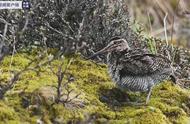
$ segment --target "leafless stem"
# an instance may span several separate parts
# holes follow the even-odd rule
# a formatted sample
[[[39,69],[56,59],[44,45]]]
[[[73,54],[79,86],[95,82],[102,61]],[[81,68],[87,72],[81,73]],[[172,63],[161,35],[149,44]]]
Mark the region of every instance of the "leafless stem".
[[[148,19],[150,31],[151,36],[152,34],[152,27],[150,18],[150,14],[151,13],[147,12]]]
[[[70,98],[71,93],[75,90],[71,89],[68,87],[69,83],[71,83],[72,80],[68,79],[67,82],[63,83],[63,80],[65,76],[66,72],[70,66],[73,60],[73,58],[71,58],[68,62],[68,63],[63,71],[63,68],[64,62],[61,63],[58,67],[58,68],[57,72],[53,71],[53,69],[51,66],[50,69],[55,76],[56,74],[57,80],[57,85],[56,89],[57,93],[56,99],[56,103],[68,103],[70,102],[79,96],[81,94],[78,94],[72,98]],[[63,97],[63,96],[65,96],[64,100]]]
[[[27,27],[29,20],[29,14],[26,15],[26,20],[24,26],[21,31],[23,34],[24,32],[27,28]]]
[[[14,55],[16,50],[15,45],[16,40],[15,39],[15,35],[13,39],[14,42],[13,45],[14,43],[13,47],[13,51],[12,52],[10,65],[9,68],[10,66],[10,71],[11,69],[11,68],[13,60]]]
[[[64,34],[60,31],[54,28],[47,22],[44,24],[50,29],[59,34],[65,38],[70,38],[68,39],[74,40],[74,38],[65,34]]]
[[[178,79],[178,81],[185,82],[189,82],[190,84],[190,80],[184,79]]]
[[[3,86],[0,87],[0,99],[1,99],[3,98],[5,93],[11,89],[12,89],[15,84],[16,84],[19,79],[19,78],[24,72],[32,70],[32,71],[36,71],[36,69],[47,64],[51,61],[53,60],[49,60],[45,62],[40,64],[42,57],[38,57],[36,58],[31,61],[20,71],[16,73],[15,72],[7,85]],[[31,67],[33,63],[36,63],[37,61],[37,65],[33,67]]]
[[[78,34],[77,33],[76,37],[79,42],[80,36],[81,38],[81,33],[83,28],[84,22],[84,18],[83,18],[81,23],[79,23]]]
[[[5,20],[6,19],[0,18],[0,22],[4,23],[5,24],[4,29],[3,35],[0,36],[3,38],[2,42],[4,45],[4,40],[8,39],[6,37],[8,26],[9,25],[11,24],[9,23]]]
[[[164,21],[164,25],[165,33],[166,43],[168,47],[168,43],[167,30],[167,24],[166,20],[168,15],[168,13],[166,13],[163,21]]]
[[[60,16],[62,21],[64,22],[62,23],[65,23],[68,28],[69,28],[72,33],[74,33],[75,32],[70,25],[69,22],[64,19],[63,15],[58,14],[60,15],[58,16]]]

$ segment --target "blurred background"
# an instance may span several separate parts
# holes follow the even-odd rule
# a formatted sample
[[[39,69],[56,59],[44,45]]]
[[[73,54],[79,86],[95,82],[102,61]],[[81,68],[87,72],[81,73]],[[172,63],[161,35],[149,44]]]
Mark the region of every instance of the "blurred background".
[[[11,48],[15,48],[16,50],[25,49],[29,49],[35,47],[45,47],[57,48],[64,53],[70,53],[78,51],[87,56],[92,54],[106,45],[111,37],[119,36],[125,38],[131,45],[136,47],[136,44],[144,44],[140,41],[147,41],[149,37],[160,38],[179,46],[190,48],[190,0],[118,0],[120,1],[112,0],[89,0],[91,1],[83,0],[49,0],[45,1],[41,0],[33,0],[31,3],[31,10],[0,10],[0,43],[2,47],[4,43]],[[142,39],[142,32],[146,39]]]
[[[172,38],[172,42],[177,45],[190,48],[190,0],[127,0],[127,3],[131,17],[133,21],[136,20],[144,29],[144,30],[148,35],[161,38],[162,39],[166,39],[165,35],[165,31],[167,28],[167,34],[168,40],[171,40],[171,36]]]

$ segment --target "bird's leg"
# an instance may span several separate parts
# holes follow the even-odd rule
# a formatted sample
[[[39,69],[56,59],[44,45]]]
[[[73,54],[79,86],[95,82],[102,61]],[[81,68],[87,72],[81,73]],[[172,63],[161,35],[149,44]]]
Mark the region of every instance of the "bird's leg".
[[[148,94],[146,100],[146,106],[148,103],[151,95],[152,89],[153,87],[151,86],[148,90]]]

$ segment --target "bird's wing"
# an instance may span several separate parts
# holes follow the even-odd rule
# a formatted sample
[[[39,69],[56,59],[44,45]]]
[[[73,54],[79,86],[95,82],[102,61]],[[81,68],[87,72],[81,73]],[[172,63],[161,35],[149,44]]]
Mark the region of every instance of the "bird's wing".
[[[141,49],[136,49],[134,50],[130,50],[121,55],[118,61],[118,65],[120,66],[122,72],[126,74],[133,75],[145,75],[154,73],[160,71],[160,72],[166,68],[170,68],[171,62],[165,57],[160,55],[156,55],[148,53],[148,51]]]

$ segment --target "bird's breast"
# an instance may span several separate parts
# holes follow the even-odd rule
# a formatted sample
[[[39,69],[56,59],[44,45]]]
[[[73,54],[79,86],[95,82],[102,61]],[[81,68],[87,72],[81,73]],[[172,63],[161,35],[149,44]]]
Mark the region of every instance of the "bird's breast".
[[[114,56],[111,55],[113,54],[108,54],[107,58],[108,72],[113,81],[114,81],[119,88],[124,89],[130,90],[133,91],[147,91],[149,87],[153,85],[153,83],[152,79],[148,76],[141,76],[129,75],[124,72],[126,71],[121,71],[124,69],[122,65],[116,61],[120,58],[118,58]]]
[[[112,54],[108,54],[107,57],[108,72],[110,76],[115,83],[118,83],[120,79],[119,78],[120,75],[119,74],[118,66],[117,62],[117,58],[112,56]]]

